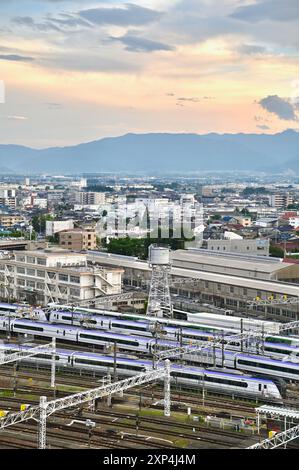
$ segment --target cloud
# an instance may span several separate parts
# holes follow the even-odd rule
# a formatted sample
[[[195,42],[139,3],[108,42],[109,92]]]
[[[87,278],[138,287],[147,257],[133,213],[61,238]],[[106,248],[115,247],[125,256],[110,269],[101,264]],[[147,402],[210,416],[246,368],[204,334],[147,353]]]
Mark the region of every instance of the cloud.
[[[264,0],[257,3],[250,5],[242,6],[236,9],[230,16],[236,19],[248,22],[254,23],[263,21],[268,20],[283,22],[293,21],[299,18],[299,13],[298,0]]]
[[[34,58],[32,57],[24,56],[16,54],[0,54],[0,60],[13,61],[19,62],[17,61],[24,62],[30,62],[34,60]]]
[[[13,24],[18,26],[25,27],[35,30],[44,32],[51,31],[62,32],[62,29],[48,20],[41,23],[37,23],[33,18],[28,16],[24,17],[19,16],[13,18],[12,21]]]
[[[266,125],[260,124],[261,125],[256,125],[257,128],[261,130],[269,130],[270,128],[270,127]]]
[[[281,98],[277,95],[269,95],[258,102],[263,108],[269,112],[274,114],[281,119],[286,120],[296,121],[298,119],[295,113],[295,107],[286,99]]]
[[[147,8],[141,7],[137,5],[128,3],[121,8],[117,7],[110,8],[106,7],[102,7],[82,10],[78,13],[80,17],[96,25],[104,25],[129,26],[142,26],[151,23],[160,19],[163,14],[162,12],[157,11]]]
[[[191,102],[196,103],[200,102],[200,98],[194,97],[181,97],[177,98],[178,101],[185,102],[183,101],[187,102]]]
[[[238,52],[242,54],[249,55],[261,55],[266,53],[268,49],[263,46],[256,45],[250,44],[243,44],[238,48]]]
[[[125,49],[131,52],[144,52],[165,51],[171,51],[175,49],[171,46],[157,41],[150,40],[142,37],[129,34],[127,34],[121,37],[110,37],[111,40],[118,41],[122,43],[126,46]]]
[[[28,120],[28,117],[19,115],[11,115],[7,116],[7,119],[11,120],[22,121]]]
[[[56,109],[60,109],[64,106],[60,103],[54,102],[47,102],[49,103],[44,103],[47,105],[48,109],[53,109],[58,110]]]

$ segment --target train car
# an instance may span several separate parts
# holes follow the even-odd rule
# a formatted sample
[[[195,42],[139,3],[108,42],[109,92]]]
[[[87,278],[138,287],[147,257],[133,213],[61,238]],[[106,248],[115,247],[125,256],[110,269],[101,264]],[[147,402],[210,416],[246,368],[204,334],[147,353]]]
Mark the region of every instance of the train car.
[[[52,323],[70,324],[113,331],[123,334],[135,334],[138,336],[152,337],[154,335],[153,330],[154,325],[149,322],[143,321],[136,321],[120,319],[111,319],[111,317],[99,316],[95,316],[87,317],[81,314],[75,314],[68,312],[59,312],[55,311],[50,313],[49,320]],[[212,332],[202,331],[197,329],[187,328],[177,328],[160,324],[157,320],[165,339],[175,339],[183,344],[190,344],[190,341],[210,341],[214,338],[220,340],[223,335],[222,343],[226,345],[225,334],[228,334],[228,332]],[[263,350],[264,354],[279,358],[291,355],[293,358],[299,356],[299,343],[298,345],[298,349],[294,346],[287,345],[284,337],[275,337],[276,341],[272,344],[271,342],[265,342]],[[241,350],[241,342],[237,340],[234,342],[230,342],[227,348],[231,350]],[[251,346],[251,351],[258,354],[258,350]],[[282,338],[282,344],[279,344],[277,338]],[[244,347],[246,350],[246,341],[243,341]],[[299,342],[299,339],[293,343]],[[230,335],[235,333],[229,333]]]
[[[156,340],[152,338],[145,338],[118,334],[105,331],[92,330],[92,331],[76,327],[57,325],[20,319],[11,319],[3,317],[0,320],[0,330],[5,331],[9,329],[13,333],[20,333],[28,335],[32,335],[37,337],[54,338],[65,341],[75,342],[80,344],[97,345],[108,347],[115,344],[121,350],[130,350],[152,354],[154,350],[170,349],[179,345],[177,342],[173,341]]]
[[[190,355],[185,357],[187,361],[197,364],[203,364],[222,367],[226,367],[252,373],[259,376],[269,376],[271,377],[282,378],[289,381],[299,381],[299,363],[271,358],[260,355],[249,354],[230,351],[222,351],[219,349],[215,349],[215,353],[211,348],[205,348],[199,353]]]
[[[171,368],[172,383],[177,386],[179,385],[188,388],[201,388],[223,394],[273,400],[281,402],[282,398],[280,391],[276,384],[272,380],[259,379],[244,375],[230,373],[174,364]],[[103,375],[112,374],[114,369],[114,358],[110,356],[105,356],[98,354],[63,350],[57,349],[55,357],[57,367],[70,367],[78,369],[84,369],[93,371]],[[151,361],[122,357],[116,357],[116,372],[118,377],[125,376],[132,376],[152,369],[153,365]],[[52,356],[51,352],[44,352],[33,357],[26,358],[26,362],[38,364],[50,364],[52,360]],[[27,350],[30,346],[8,345],[1,344],[0,349],[6,349],[13,351]]]
[[[238,317],[229,316],[211,313],[187,313],[187,321],[190,323],[203,323],[207,325],[216,326],[221,328],[224,327],[229,328],[235,330],[239,330],[243,329],[245,331],[260,330],[264,329],[265,333],[278,334],[279,332],[279,324],[275,322],[253,319]]]

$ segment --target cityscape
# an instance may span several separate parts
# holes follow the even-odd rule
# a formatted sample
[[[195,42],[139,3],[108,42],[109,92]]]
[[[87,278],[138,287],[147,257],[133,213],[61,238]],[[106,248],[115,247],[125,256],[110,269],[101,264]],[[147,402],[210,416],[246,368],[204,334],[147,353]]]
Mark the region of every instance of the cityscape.
[[[0,8],[0,450],[75,450],[105,452],[102,464],[136,467],[142,464],[196,465],[201,451],[298,449],[299,427],[299,155],[298,4],[292,0],[225,0],[219,3],[213,0],[142,0],[133,4],[120,1],[81,1],[2,0]]]

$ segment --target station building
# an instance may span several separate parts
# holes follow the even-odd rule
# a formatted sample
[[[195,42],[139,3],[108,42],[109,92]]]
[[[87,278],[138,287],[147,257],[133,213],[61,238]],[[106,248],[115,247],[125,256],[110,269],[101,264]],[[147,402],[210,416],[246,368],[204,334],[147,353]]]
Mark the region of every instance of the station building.
[[[286,282],[279,270],[286,268],[286,278],[296,278],[298,283],[298,277],[294,274],[288,274],[288,270],[293,271],[293,266],[287,266],[291,264],[277,261],[269,271],[259,269],[264,279],[255,275],[254,263],[250,264],[251,268],[247,270],[239,266],[237,272],[233,266],[229,272],[223,265],[218,267],[218,272],[215,272],[217,268],[216,263],[207,270],[202,269],[202,264],[193,265],[193,261],[189,259],[190,253],[185,260],[183,256],[188,254],[188,250],[179,250],[172,253],[172,260],[173,264],[170,271],[172,282],[171,290],[174,295],[175,303],[178,307],[182,298],[191,302],[193,311],[199,310],[196,306],[196,302],[210,303],[220,307],[230,309],[242,313],[249,313],[266,318],[284,321],[291,321],[299,318],[299,304],[267,306],[259,306],[249,310],[248,302],[257,298],[266,299],[272,296],[280,298],[285,295],[289,298],[299,298],[299,284],[287,282]],[[124,284],[142,290],[147,289],[151,278],[151,270],[147,262],[141,261],[137,258],[97,252],[88,252],[87,258],[90,262],[111,267],[120,267],[124,269],[123,280]],[[180,285],[174,282],[178,280],[184,282]],[[228,259],[225,266],[230,266]]]

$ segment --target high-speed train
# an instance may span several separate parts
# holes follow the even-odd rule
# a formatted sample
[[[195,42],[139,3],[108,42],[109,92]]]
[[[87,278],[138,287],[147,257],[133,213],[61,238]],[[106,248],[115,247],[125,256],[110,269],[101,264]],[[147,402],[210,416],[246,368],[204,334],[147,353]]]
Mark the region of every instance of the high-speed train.
[[[22,333],[51,338],[55,337],[62,340],[83,343],[106,346],[116,343],[119,349],[128,350],[138,350],[139,352],[152,353],[155,346],[158,350],[173,348],[180,345],[177,336],[170,337],[176,341],[171,341],[159,339],[157,341],[152,337],[139,336],[138,323],[133,325],[133,322],[129,322],[129,326],[135,330],[128,330],[116,321],[115,326],[119,326],[120,332],[114,333],[110,331],[81,329],[80,327],[57,324],[51,324],[40,322],[34,322],[29,320],[19,319],[10,320],[4,316],[0,318],[0,330],[5,331],[9,328],[12,333]],[[283,345],[266,342],[263,344],[264,354],[270,356],[277,358],[283,358],[290,355],[293,359],[298,358],[299,363],[299,347]],[[186,331],[186,337],[182,329],[185,345],[188,340],[190,345],[204,341],[211,341],[214,334],[192,330]],[[240,341],[236,340],[229,345],[229,349],[236,350],[240,350]],[[258,351],[252,346],[250,350],[257,354]],[[137,336],[128,336],[124,333],[130,333]],[[222,341],[226,345],[225,336]]]
[[[159,323],[166,334],[164,339],[172,339],[171,337],[178,339],[182,333],[186,340],[191,339],[204,340],[212,335],[200,334],[203,332],[210,332],[216,335],[229,334],[236,333],[237,325],[240,329],[240,318],[222,315],[199,313],[201,314],[188,314],[190,318],[189,321],[185,321],[165,318],[147,317],[132,313],[122,313],[105,310],[77,307],[72,308],[68,306],[53,304],[49,304],[55,309],[47,312],[40,308],[35,309],[27,305],[0,303],[0,317],[5,315],[6,312],[21,312],[21,316],[25,318],[29,317],[45,322],[82,326],[84,324],[96,328],[108,330],[123,333],[135,333],[139,336],[150,336],[154,325]],[[246,319],[248,326],[253,325],[257,322],[269,325],[265,329],[265,340],[272,343],[280,343],[291,346],[299,346],[299,338],[292,336],[286,336],[267,334],[266,331],[271,330],[273,324],[278,325],[273,322],[268,322]],[[197,323],[200,317],[203,323]],[[196,334],[196,329],[201,332]],[[232,327],[232,319],[234,323],[234,327]]]
[[[267,376],[281,378],[291,381],[299,381],[299,362],[291,362],[289,358],[285,361],[258,355],[229,351],[222,351],[219,349],[215,349],[215,353],[211,348],[205,348],[198,354],[189,355],[189,361],[194,364],[198,363],[202,364],[225,367],[253,373],[259,376]]]
[[[16,319],[9,322],[7,318],[3,317],[0,320],[0,330],[7,331],[8,327],[12,333],[19,333],[49,338],[54,337],[61,340],[82,344],[108,346],[116,344],[119,350],[126,351],[126,350],[151,354],[156,351],[175,348],[180,345],[178,342],[152,339],[126,335],[115,334],[105,331],[92,331],[75,327],[56,325],[33,321]],[[191,354],[185,359],[192,362],[196,361],[205,364],[223,366],[223,362],[222,358],[224,357],[225,366],[233,369],[246,370],[254,372],[260,375],[270,375],[274,377],[282,377],[286,379],[299,381],[299,363],[274,359],[231,351],[225,351],[215,348],[215,356],[211,348],[204,348],[201,353]]]
[[[225,373],[221,371],[210,370],[194,367],[175,364],[171,366],[171,373],[172,381],[174,385],[188,386],[188,388],[203,388],[223,394],[251,397],[263,399],[269,399],[281,402],[283,393],[273,381],[247,376],[241,374]],[[113,374],[114,364],[114,358],[110,356],[103,356],[99,354],[67,351],[62,349],[57,349],[55,356],[56,367],[70,367],[78,369],[88,369],[94,372],[105,375],[109,373]],[[123,376],[132,376],[145,371],[152,369],[153,365],[151,361],[121,357],[116,358],[116,372],[118,377]],[[24,360],[27,362],[37,364],[50,364],[52,360],[52,354],[50,350]],[[0,349],[5,349],[11,351],[29,350],[29,346],[9,345],[0,344]]]
[[[63,311],[52,311],[48,315],[49,322],[53,324],[63,324],[80,326],[87,324],[93,328],[97,328],[122,333],[135,334],[139,336],[144,336],[151,337],[153,334],[153,330],[151,327],[155,325],[147,321],[136,321],[119,319],[114,319],[110,317],[102,316],[95,316],[87,317],[81,314],[75,314]],[[161,325],[161,330],[165,339],[174,339],[179,341],[181,336],[184,344],[188,343],[190,340],[201,341],[210,341],[214,338],[220,339],[225,345],[226,343],[225,336],[221,339],[224,332],[216,331],[209,332],[202,330],[190,328],[182,328],[178,329],[172,326]],[[264,352],[268,355],[272,355],[276,357],[283,357],[288,355],[299,356],[299,338],[293,338],[294,347],[286,344],[285,337],[275,336],[275,342],[267,341],[264,344]],[[240,349],[241,345],[239,340],[229,344],[229,349]],[[237,334],[228,331],[224,334]],[[155,324],[159,323],[159,319]]]
[[[54,338],[65,341],[74,342],[81,344],[108,346],[116,344],[119,350],[128,350],[152,354],[155,350],[169,349],[180,345],[175,341],[156,340],[152,338],[123,335],[102,330],[87,330],[83,328],[38,322],[22,319],[10,319],[6,317],[0,317],[0,330],[13,333],[19,333],[29,335],[33,335],[37,337]]]
[[[192,313],[178,310],[174,310],[174,313],[180,314],[180,319],[161,319],[161,320],[174,324],[188,324],[190,327],[193,323],[195,328],[198,325],[203,325],[222,329],[224,328],[228,328],[232,331],[243,329],[245,331],[255,329],[261,330],[263,327],[265,332],[270,333],[278,333],[278,323],[272,321],[246,318],[203,312]],[[77,307],[72,307],[65,305],[60,305],[53,303],[48,305],[54,309],[89,314],[102,315],[121,318],[125,317],[136,320],[145,318],[141,315],[130,313],[122,313],[113,311],[99,310],[95,308]],[[152,318],[152,320],[156,320],[156,318]]]

